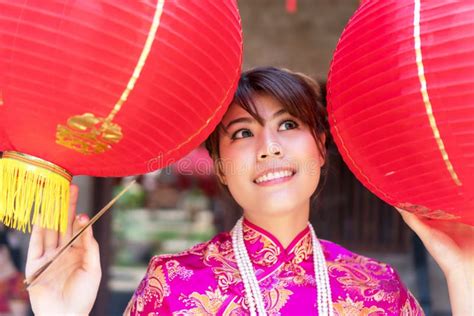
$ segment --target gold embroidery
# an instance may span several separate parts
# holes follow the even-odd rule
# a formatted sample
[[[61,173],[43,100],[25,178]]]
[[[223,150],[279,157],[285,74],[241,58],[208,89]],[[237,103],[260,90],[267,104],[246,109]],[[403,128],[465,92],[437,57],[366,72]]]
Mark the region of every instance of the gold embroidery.
[[[295,264],[299,264],[305,260],[307,260],[311,255],[312,257],[312,244],[311,235],[308,233],[298,242],[292,250],[294,252],[295,256],[293,260],[292,260]]]
[[[301,238],[289,252],[289,254],[294,254],[291,260],[278,266],[275,265],[272,272],[259,281],[265,303],[266,309],[269,315],[280,315],[280,311],[287,303],[293,293],[289,288],[291,286],[303,286],[308,285],[315,286],[315,281],[313,277],[307,274],[301,264],[303,261],[308,259],[312,254],[311,238],[309,233]],[[226,294],[230,286],[241,282],[241,277],[237,267],[230,237],[226,241],[209,242],[206,247],[200,247],[194,251],[194,255],[201,255],[205,265],[211,268],[215,275],[220,293]],[[257,248],[258,255],[255,255],[251,258],[254,263],[267,266],[277,263],[278,257],[281,253],[281,248],[268,237],[254,229],[244,225],[244,240]],[[229,315],[242,315],[242,310],[234,308],[227,307],[224,314]],[[246,303],[241,296],[234,304],[242,307],[243,311],[247,310]],[[193,309],[193,313],[203,313],[206,308],[198,310]],[[195,294],[193,302],[202,301]],[[183,300],[192,298],[190,297],[183,297]]]
[[[265,307],[269,314],[270,315],[280,315],[280,311],[287,303],[290,298],[294,293],[294,292],[287,288],[293,286],[307,286],[305,285],[315,286],[315,280],[309,275],[306,272],[301,266],[292,261],[282,265],[269,276],[260,281],[260,287],[262,291],[262,295],[265,302]]]
[[[181,266],[179,262],[176,260],[171,260],[167,262],[166,261],[166,266],[168,274],[168,277],[170,281],[174,279],[177,275],[180,279],[185,280],[189,280],[193,274],[193,271],[185,268],[186,267]]]
[[[371,259],[361,256],[344,256],[332,261],[327,262],[330,275],[336,278],[343,288],[348,291],[352,291],[358,293],[367,299],[373,299],[378,302],[385,301],[391,304],[395,302],[399,296],[400,286],[393,277],[393,273],[390,273],[390,269],[387,265],[379,263]]]
[[[434,219],[449,220],[458,219],[461,217],[445,212],[447,211],[439,210],[432,210],[424,206],[420,205],[416,205],[409,203],[400,203],[396,206],[401,209],[406,210],[417,215]]]
[[[162,306],[164,298],[170,295],[170,288],[166,281],[166,278],[161,265],[151,262],[145,278],[139,286],[137,292],[129,303],[124,314],[134,314],[137,312],[143,312],[145,308],[148,304],[153,304],[151,308],[156,309]]]
[[[386,314],[384,310],[375,306],[364,307],[364,302],[360,301],[355,303],[351,298],[348,297],[344,300],[339,300],[333,303],[333,310],[335,316],[381,316]]]
[[[166,281],[166,278],[161,265],[158,265],[151,270],[148,279],[148,287],[146,288],[146,292],[141,296],[148,304],[150,301],[154,301],[154,307],[156,308],[161,306],[164,298],[170,295],[170,290],[169,286]]]
[[[68,121],[67,127],[63,125],[59,124],[57,128],[56,139],[56,143],[84,154],[95,154],[102,153],[110,149],[112,145],[119,142],[123,137],[120,126],[112,121],[127,100],[137,81],[144,66],[152,45],[155,39],[157,30],[159,26],[165,0],[157,0],[157,3],[151,26],[141,54],[126,87],[112,110],[106,118],[97,118],[92,114],[88,113],[71,117]],[[92,126],[96,126],[95,130]],[[100,124],[100,126],[95,125]]]
[[[234,254],[231,247],[229,247],[228,243],[209,243],[209,244],[206,250],[203,254],[203,262],[208,266],[210,266],[216,277],[219,287],[225,294],[230,286],[237,283],[241,280],[239,271],[238,271],[236,263]]]
[[[424,313],[422,309],[412,295],[410,291],[407,291],[408,297],[405,302],[400,312],[400,316],[424,316]],[[412,299],[415,306],[416,307],[412,307],[411,301]]]
[[[234,302],[234,300],[232,300],[227,306],[223,312],[222,315],[225,316],[246,316],[243,311],[241,307],[241,304]]]
[[[221,293],[219,287],[214,290],[210,287],[203,294],[199,294],[198,292],[194,292],[187,296],[182,293],[179,299],[187,306],[192,307],[191,309],[181,310],[176,312],[172,314],[176,316],[209,315],[216,315],[225,300],[226,300],[227,296]]]
[[[193,246],[183,253],[195,255],[202,256],[204,251],[208,246],[208,245],[212,243],[212,240],[209,241],[198,244],[197,244]]]
[[[288,263],[287,263],[283,266],[282,270],[286,275],[290,274],[291,275],[291,279],[295,285],[300,285],[307,284],[308,280],[306,272],[302,266],[292,261]]]
[[[279,288],[280,287],[275,287],[269,291],[264,294],[265,305],[269,315],[280,315],[280,310],[285,306],[293,292],[290,290],[283,287]]]
[[[420,23],[420,0],[414,0],[414,7],[414,47],[418,72],[418,76],[421,87],[420,88],[426,113],[428,117],[429,123],[434,137],[443,160],[452,179],[456,185],[461,186],[462,184],[456,173],[452,164],[449,158],[439,131],[428,92],[426,79],[424,70],[423,59],[421,48]]]
[[[107,122],[104,118],[98,118],[90,113],[85,113],[85,114],[74,116],[68,119],[67,125],[63,125],[59,124],[57,128],[56,141],[59,144],[86,155],[91,154],[102,153],[112,148],[112,145],[117,143],[123,138],[121,127],[117,124],[111,122]]]
[[[243,226],[244,232],[244,239],[251,244],[261,243],[260,250],[253,252],[249,254],[251,258],[252,262],[264,266],[270,266],[276,263],[281,252],[280,248],[269,238],[263,234],[252,228],[246,225]]]

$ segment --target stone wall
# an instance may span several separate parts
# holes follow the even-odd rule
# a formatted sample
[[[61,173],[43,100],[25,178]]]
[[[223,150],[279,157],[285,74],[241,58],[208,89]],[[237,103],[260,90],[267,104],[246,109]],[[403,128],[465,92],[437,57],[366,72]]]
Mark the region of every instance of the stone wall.
[[[331,59],[339,37],[345,25],[358,6],[359,1],[355,0],[297,0],[297,11],[293,13],[287,13],[285,0],[238,0],[242,20],[244,39],[244,70],[257,66],[271,65],[288,68],[292,70],[304,72],[317,79],[325,80]]]

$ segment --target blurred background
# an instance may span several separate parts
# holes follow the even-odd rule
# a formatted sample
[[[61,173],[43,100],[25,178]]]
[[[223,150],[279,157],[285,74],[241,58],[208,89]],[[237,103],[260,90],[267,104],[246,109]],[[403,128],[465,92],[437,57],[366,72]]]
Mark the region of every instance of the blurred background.
[[[118,190],[135,178],[138,182],[94,227],[95,236],[101,247],[103,277],[99,294],[92,315],[121,315],[125,307],[145,272],[148,262],[153,255],[179,252],[195,244],[209,239],[218,232],[231,229],[240,214],[240,208],[219,191],[210,159],[205,149],[201,146],[177,163],[159,171],[133,178],[106,178],[76,177],[73,182],[80,187],[78,210],[92,216],[106,204]],[[330,168],[328,180],[319,198],[312,206],[311,220],[320,238],[336,242],[351,250],[391,264],[397,269],[402,279],[418,300],[427,315],[450,315],[448,293],[443,275],[419,241],[403,222],[397,212],[366,190],[353,176],[342,161],[335,146],[331,145],[329,150]],[[238,0],[244,32],[244,70],[257,66],[272,65],[306,73],[320,82],[324,87],[333,51],[344,26],[359,4],[359,0]],[[0,315],[26,315],[30,313],[27,299],[21,285],[29,236],[8,230],[0,224],[0,294]]]

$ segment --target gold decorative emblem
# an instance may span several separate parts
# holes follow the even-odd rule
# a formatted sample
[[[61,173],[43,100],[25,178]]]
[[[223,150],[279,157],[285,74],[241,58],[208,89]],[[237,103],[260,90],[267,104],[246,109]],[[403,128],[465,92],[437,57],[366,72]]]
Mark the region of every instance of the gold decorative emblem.
[[[399,208],[410,212],[416,215],[434,219],[445,220],[450,220],[459,219],[462,217],[454,215],[442,210],[433,210],[421,205],[416,205],[409,203],[400,203],[396,206]]]
[[[156,33],[159,26],[165,0],[158,0],[152,22],[143,48],[133,72],[123,92],[112,110],[106,118],[96,118],[93,114],[89,113],[73,116],[68,119],[67,126],[58,124],[56,136],[56,143],[84,154],[93,154],[102,153],[112,148],[112,145],[117,143],[121,140],[123,136],[121,127],[116,123],[112,122],[115,116],[121,109],[123,105],[127,100],[137,81],[144,66],[152,45],[155,39]]]
[[[74,116],[68,119],[67,125],[58,125],[56,136],[56,142],[61,145],[74,150],[83,154],[93,154],[102,153],[112,148],[112,145],[117,143],[123,138],[121,127],[117,124],[102,118],[95,117],[94,114],[86,113],[85,114]]]

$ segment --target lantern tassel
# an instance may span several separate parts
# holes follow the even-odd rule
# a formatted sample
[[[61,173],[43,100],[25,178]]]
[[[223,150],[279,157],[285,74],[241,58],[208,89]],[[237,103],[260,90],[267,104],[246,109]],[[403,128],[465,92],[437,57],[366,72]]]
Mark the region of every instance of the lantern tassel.
[[[0,160],[0,221],[9,227],[25,232],[26,230],[31,231],[31,223],[41,227],[55,230],[64,233],[67,227],[68,215],[70,182],[72,178],[64,169],[43,160],[30,156],[14,152],[5,152]]]

